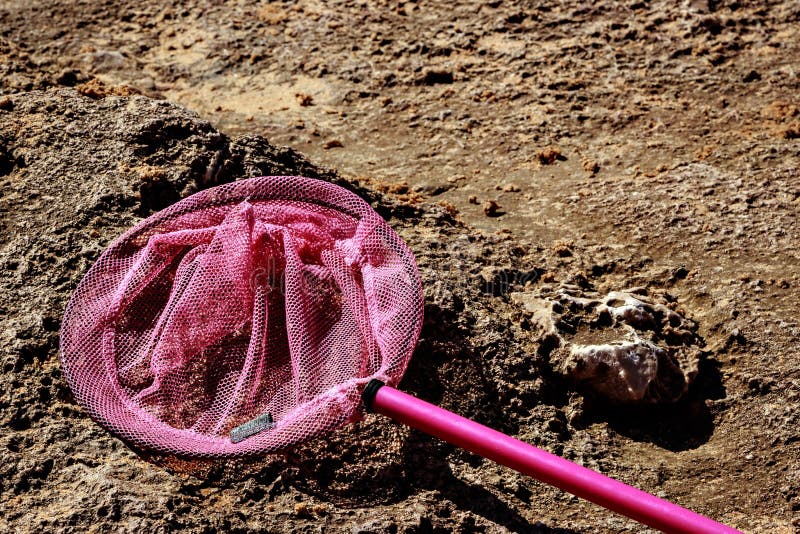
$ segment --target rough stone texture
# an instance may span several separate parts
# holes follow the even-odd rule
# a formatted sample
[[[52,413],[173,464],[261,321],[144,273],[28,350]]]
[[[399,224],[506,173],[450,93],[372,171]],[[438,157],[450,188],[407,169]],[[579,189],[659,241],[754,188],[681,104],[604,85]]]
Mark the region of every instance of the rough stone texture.
[[[246,528],[257,503],[279,502],[255,515],[263,525],[279,526],[289,514],[301,524],[349,524],[353,504],[378,507],[361,513],[369,525],[385,514],[382,504],[398,512],[390,524],[412,530],[432,524],[428,508],[433,490],[461,503],[472,491],[487,502],[436,520],[443,525],[478,524],[524,525],[526,521],[519,513],[506,517],[506,508],[493,493],[476,485],[453,490],[454,479],[442,478],[441,471],[416,470],[431,460],[443,467],[449,455],[476,466],[474,459],[377,417],[323,440],[308,443],[282,456],[255,461],[211,464],[150,455],[145,451],[133,451],[89,420],[71,397],[59,369],[57,354],[60,317],[71,291],[107,243],[144,216],[193,191],[231,179],[264,174],[302,174],[336,181],[369,198],[415,247],[426,286],[426,322],[418,353],[404,383],[406,389],[509,432],[529,421],[543,443],[556,443],[559,433],[545,428],[554,408],[530,413],[516,386],[527,384],[527,401],[538,395],[542,360],[524,349],[531,346],[497,298],[536,279],[537,272],[526,249],[512,245],[507,238],[466,234],[443,206],[417,208],[388,199],[315,167],[291,150],[275,148],[262,138],[250,136],[232,141],[192,113],[172,104],[140,96],[91,98],[69,89],[13,94],[13,110],[0,111],[0,137],[5,161],[2,204],[4,245],[0,255],[3,277],[2,382],[9,385],[0,400],[5,434],[2,439],[2,525],[6,530],[86,528],[96,521],[129,531],[175,528]],[[207,514],[207,507],[222,506],[227,498],[243,504],[221,515]],[[409,515],[396,502],[418,503],[420,512]],[[221,491],[228,495],[213,506],[208,500]],[[510,413],[502,409],[508,402],[517,408]]]
[[[798,362],[800,147],[798,142],[800,10],[796,1],[577,2],[416,2],[393,6],[349,0],[330,5],[320,3],[195,0],[184,2],[98,0],[93,2],[8,0],[0,5],[0,117],[5,137],[0,148],[3,205],[24,186],[8,187],[21,171],[9,147],[26,141],[6,122],[21,91],[70,86],[89,96],[143,93],[188,105],[225,134],[257,134],[294,148],[381,194],[380,210],[412,245],[425,271],[430,320],[404,387],[428,398],[471,410],[535,443],[752,532],[790,532],[800,524],[800,366]],[[62,525],[96,525],[97,530],[131,530],[138,527],[315,530],[540,530],[551,528],[617,532],[631,525],[613,515],[395,427],[364,425],[252,472],[233,481],[217,466],[165,465],[166,473],[130,453],[71,411],[54,366],[57,321],[72,282],[126,223],[143,215],[132,192],[132,207],[101,214],[96,236],[52,237],[47,224],[19,227],[8,220],[45,219],[35,211],[3,211],[1,244],[16,247],[5,284],[20,286],[0,296],[1,320],[35,327],[3,334],[2,359],[23,369],[2,375],[0,451],[3,456],[0,528],[38,529],[51,511]],[[681,401],[643,406],[607,405],[558,371],[559,353],[538,335],[532,316],[509,297],[563,284],[577,285],[586,297],[639,286],[655,299],[668,292],[682,317],[695,321],[703,352],[696,376]],[[291,153],[253,136],[250,155],[269,167]],[[88,253],[48,259],[47,246],[61,240]],[[451,270],[471,239],[469,276]],[[101,475],[112,488],[102,508],[93,493]],[[79,159],[91,161],[95,147],[87,143]],[[21,275],[31,259],[37,280]],[[23,293],[53,307],[30,306]],[[482,208],[493,200],[500,207],[487,216]],[[45,158],[49,148],[41,144],[30,151]],[[19,481],[19,494],[4,490]],[[183,479],[177,468],[197,474]]]
[[[566,377],[611,403],[669,403],[678,401],[687,394],[689,385],[697,374],[702,342],[696,332],[698,326],[669,307],[676,307],[674,296],[671,303],[663,298],[649,298],[645,288],[626,291],[613,291],[603,296],[576,286],[563,286],[556,289],[544,286],[537,294],[515,293],[510,296],[528,311],[544,339],[555,347],[550,356],[551,364]]]

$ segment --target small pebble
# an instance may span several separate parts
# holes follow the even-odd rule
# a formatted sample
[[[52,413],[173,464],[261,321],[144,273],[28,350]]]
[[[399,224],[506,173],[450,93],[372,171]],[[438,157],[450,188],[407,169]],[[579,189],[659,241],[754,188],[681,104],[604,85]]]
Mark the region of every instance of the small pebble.
[[[496,217],[502,214],[499,211],[501,206],[494,200],[487,200],[483,206],[483,211],[486,216],[492,217]]]
[[[296,93],[295,96],[297,99],[300,106],[304,107],[313,106],[313,96],[303,93]]]
[[[592,175],[598,173],[600,169],[600,164],[594,159],[590,158],[586,158],[582,160],[582,166],[584,170]]]
[[[551,146],[540,150],[537,154],[538,161],[543,165],[549,165],[554,163],[558,160],[564,160],[566,159],[562,154],[559,148]]]

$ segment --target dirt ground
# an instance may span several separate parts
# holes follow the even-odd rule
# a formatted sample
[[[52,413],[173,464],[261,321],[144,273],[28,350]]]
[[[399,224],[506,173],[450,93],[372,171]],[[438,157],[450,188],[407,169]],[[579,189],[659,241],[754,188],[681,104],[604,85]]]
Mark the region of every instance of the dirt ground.
[[[800,328],[800,262],[800,5],[794,0],[746,3],[708,0],[672,2],[298,2],[49,2],[0,0],[0,225],[3,267],[0,528],[5,531],[111,531],[590,532],[640,531],[640,526],[600,508],[370,415],[366,421],[286,454],[246,464],[201,465],[138,454],[89,420],[67,391],[57,360],[60,318],[70,293],[104,246],[137,220],[205,185],[260,174],[300,173],[337,181],[369,197],[416,253],[425,287],[427,321],[403,389],[748,532],[793,532],[800,524]],[[569,378],[570,347],[606,342],[619,324],[599,328],[590,314],[614,291],[623,291],[678,313],[680,326],[658,323],[640,334],[682,356],[688,385],[676,401],[614,405],[596,387]]]

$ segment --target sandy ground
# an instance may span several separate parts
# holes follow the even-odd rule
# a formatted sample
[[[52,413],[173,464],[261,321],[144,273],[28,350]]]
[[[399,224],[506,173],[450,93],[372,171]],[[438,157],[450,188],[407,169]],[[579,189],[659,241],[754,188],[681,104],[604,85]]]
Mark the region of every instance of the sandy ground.
[[[693,0],[684,2],[404,3],[322,3],[192,2],[182,6],[151,2],[0,2],[0,156],[4,281],[2,440],[4,464],[0,525],[12,530],[266,529],[280,531],[607,531],[638,530],[633,522],[376,419],[255,467],[189,466],[142,458],[92,423],[69,397],[58,367],[58,329],[66,298],[103,246],[139,218],[191,192],[220,150],[230,162],[217,180],[271,172],[300,172],[336,179],[372,196],[417,255],[426,288],[426,326],[404,388],[747,531],[793,532],[800,516],[798,325],[800,174],[800,8],[795,1],[746,3]],[[681,401],[653,406],[613,407],[562,375],[564,347],[606,340],[585,312],[571,309],[555,319],[561,349],[548,345],[538,311],[565,290],[593,300],[630,287],[685,317],[687,336],[677,345],[698,369]],[[142,165],[165,169],[157,187],[141,187]],[[135,93],[192,108],[202,120],[172,105],[157,109]],[[304,153],[314,165],[266,144],[254,134]],[[378,437],[393,445],[378,450],[356,446]],[[54,132],[56,126],[82,142],[74,145]],[[69,161],[95,162],[75,171]],[[666,326],[652,334],[669,341]]]

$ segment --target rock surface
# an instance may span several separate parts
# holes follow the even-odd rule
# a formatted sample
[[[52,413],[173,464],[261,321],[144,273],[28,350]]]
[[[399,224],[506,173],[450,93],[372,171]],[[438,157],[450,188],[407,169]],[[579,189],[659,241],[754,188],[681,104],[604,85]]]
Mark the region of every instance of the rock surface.
[[[422,436],[377,418],[278,456],[255,461],[209,464],[155,456],[132,450],[91,421],[74,402],[61,374],[57,357],[60,317],[72,290],[104,246],[143,216],[197,190],[237,178],[269,174],[301,174],[335,181],[359,192],[389,218],[415,249],[426,286],[426,322],[418,352],[404,382],[406,389],[497,427],[512,431],[525,421],[545,422],[555,409],[529,413],[517,386],[525,383],[528,401],[539,394],[543,360],[525,350],[534,344],[511,319],[510,309],[497,299],[537,278],[529,252],[504,238],[467,233],[442,206],[412,207],[387,198],[314,166],[292,150],[275,148],[262,138],[252,136],[231,140],[182,107],[140,96],[87,96],[69,89],[14,94],[12,110],[0,111],[0,137],[4,162],[2,207],[4,244],[0,261],[5,274],[1,288],[4,306],[2,382],[10,386],[0,400],[5,434],[1,441],[3,530],[87,528],[97,521],[131,531],[171,528],[246,528],[257,505],[260,524],[279,529],[289,514],[300,523],[341,525],[351,521],[355,503],[376,508],[357,512],[369,524],[394,509],[393,525],[412,530],[433,520],[427,517],[431,491],[451,492],[452,481],[416,470],[433,454],[443,467],[448,456],[468,458]],[[517,512],[506,518],[507,507],[490,491],[475,486],[471,491],[483,494],[488,504],[456,513],[440,524],[525,525],[525,519]],[[228,498],[240,503],[235,510],[210,516],[205,507],[223,507]],[[559,434],[544,427],[538,435],[542,442],[556,444]],[[409,516],[394,502],[418,503],[422,512]],[[518,407],[514,413],[503,412],[506,402]],[[263,509],[259,503],[275,501],[279,504]]]
[[[697,374],[703,341],[697,335],[697,325],[670,308],[670,303],[662,298],[655,299],[646,295],[646,290],[613,291],[603,296],[576,286],[563,286],[556,289],[544,287],[535,294],[513,293],[510,297],[529,312],[541,336],[555,347],[550,356],[551,364],[568,379],[590,390],[607,402],[627,404],[676,402],[686,395],[690,384]]]
[[[56,363],[58,320],[70,290],[102,248],[129,224],[201,183],[209,167],[218,180],[272,172],[322,173],[368,196],[413,247],[425,276],[428,322],[404,388],[515,433],[520,437],[751,532],[790,532],[800,524],[800,454],[799,265],[800,80],[795,60],[800,49],[797,1],[577,2],[408,2],[394,6],[346,0],[331,6],[315,3],[192,0],[179,6],[152,1],[36,2],[12,0],[0,4],[0,241],[4,272],[0,297],[2,384],[0,391],[0,530],[208,530],[539,531],[558,529],[616,532],[637,527],[596,507],[376,419],[258,467],[191,465],[174,460],[145,461],[84,418],[65,392]],[[580,287],[579,298],[596,299],[623,288],[640,288],[696,325],[696,340],[675,346],[655,337],[647,341],[697,362],[697,373],[678,402],[608,405],[600,394],[563,373],[569,346],[622,341],[627,328],[583,330],[601,337],[574,340],[566,330],[562,348],[537,330],[537,320],[511,296],[520,293],[550,302],[565,285]],[[143,111],[135,101],[162,108],[169,128],[152,144],[107,136]],[[273,144],[286,144],[351,178],[344,181]],[[55,87],[74,87],[86,99],[22,94]],[[173,105],[136,100],[137,93],[189,105],[214,127]],[[50,111],[71,107],[92,117],[91,125]],[[189,136],[166,116],[191,116]],[[57,209],[54,190],[82,211]],[[592,322],[593,312],[569,313],[562,318]],[[33,174],[25,171],[26,158],[42,163]],[[68,126],[84,129],[72,139],[62,133]],[[482,209],[491,200],[499,206],[489,218]],[[103,106],[131,106],[132,115]],[[51,168],[64,169],[67,187]]]

